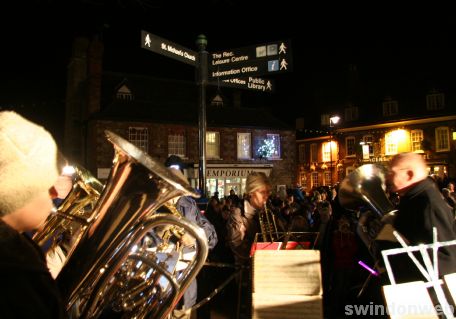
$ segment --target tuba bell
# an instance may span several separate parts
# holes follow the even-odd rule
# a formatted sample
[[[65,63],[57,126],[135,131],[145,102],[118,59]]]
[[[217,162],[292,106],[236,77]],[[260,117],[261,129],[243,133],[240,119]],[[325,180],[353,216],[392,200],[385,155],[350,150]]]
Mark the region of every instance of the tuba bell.
[[[88,218],[75,218],[81,222],[79,234],[68,253],[67,259],[57,278],[68,316],[72,318],[94,318],[114,312],[118,312],[122,318],[165,318],[176,305],[186,289],[202,267],[207,257],[208,249],[206,237],[203,230],[181,216],[156,212],[160,207],[167,206],[172,199],[181,196],[199,196],[185,181],[176,176],[141,150],[119,136],[109,131],[105,131],[108,140],[113,144],[115,153],[108,181]],[[182,233],[193,238],[191,249],[182,245]],[[167,229],[173,230],[164,243],[164,239],[160,236]]]
[[[348,209],[357,210],[361,206],[368,204],[381,218],[385,215],[394,213],[396,210],[386,195],[386,172],[384,167],[376,164],[367,164],[361,166],[344,178],[339,188],[338,196],[341,206]]]

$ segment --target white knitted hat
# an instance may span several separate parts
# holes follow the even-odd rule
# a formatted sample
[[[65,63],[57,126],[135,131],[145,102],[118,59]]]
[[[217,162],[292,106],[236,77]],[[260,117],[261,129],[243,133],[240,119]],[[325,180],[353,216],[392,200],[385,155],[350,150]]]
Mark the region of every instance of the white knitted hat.
[[[271,184],[268,177],[267,177],[265,173],[261,172],[251,172],[247,177],[246,181],[245,192],[248,194],[252,193],[259,189],[263,187],[267,187],[271,188]]]
[[[57,146],[51,134],[42,127],[34,123],[29,121],[13,111],[2,111],[0,114],[0,217],[9,214],[24,206],[38,194],[48,190],[55,182],[58,176],[57,163]]]

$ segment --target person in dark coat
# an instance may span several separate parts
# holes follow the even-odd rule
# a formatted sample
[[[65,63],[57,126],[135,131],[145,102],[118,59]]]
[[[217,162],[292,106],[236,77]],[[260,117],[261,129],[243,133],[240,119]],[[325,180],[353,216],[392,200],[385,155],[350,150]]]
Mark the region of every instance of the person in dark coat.
[[[56,181],[58,176],[57,161],[57,146],[51,135],[42,127],[27,120],[15,112],[3,111],[0,116],[0,185],[0,318],[64,318],[64,312],[58,289],[47,267],[45,258],[41,250],[25,233],[36,229],[44,223],[52,208],[52,201],[48,191]]]
[[[430,245],[433,241],[433,227],[437,228],[437,241],[442,242],[456,240],[456,235],[454,229],[454,219],[451,209],[446,203],[434,182],[429,178],[425,161],[421,155],[414,153],[402,153],[393,157],[390,163],[390,169],[389,180],[393,190],[399,194],[400,200],[393,226],[404,238],[409,246],[415,246],[422,243]],[[402,255],[392,256],[391,261],[397,283],[421,280],[425,280],[407,254]],[[439,276],[456,272],[456,246],[441,247],[438,252],[438,260]]]

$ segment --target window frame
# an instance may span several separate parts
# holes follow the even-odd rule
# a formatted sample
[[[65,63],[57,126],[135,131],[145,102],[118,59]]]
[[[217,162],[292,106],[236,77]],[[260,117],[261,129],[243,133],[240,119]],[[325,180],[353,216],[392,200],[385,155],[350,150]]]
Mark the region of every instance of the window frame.
[[[206,149],[206,155],[207,159],[220,159],[220,132],[216,131],[206,131],[206,141],[205,145]],[[207,142],[211,139],[207,136],[213,134],[214,134],[214,143],[209,143]],[[211,148],[216,154],[217,155],[210,154],[210,153]]]
[[[445,94],[441,92],[433,92],[426,95],[426,106],[427,110],[431,111],[436,110],[440,110],[444,109],[445,105]]]
[[[240,160],[247,160],[252,159],[252,142],[251,133],[247,132],[238,132],[237,135],[237,159]],[[241,153],[240,155],[240,151],[243,149],[240,149],[240,140],[242,136],[248,136],[248,138],[247,138],[249,143],[248,146],[248,150],[246,155],[244,156],[243,157]]]
[[[186,138],[185,134],[169,134],[168,137],[168,156],[175,155],[180,156],[178,157],[186,158]],[[172,146],[175,148],[176,152],[171,152],[171,146],[169,146],[174,144],[178,145],[176,146]],[[177,141],[170,141],[171,137],[172,139],[173,137],[177,137]],[[182,150],[182,153],[179,153],[180,150]],[[181,140],[178,139],[182,138],[181,139]]]
[[[450,133],[449,127],[445,126],[435,127],[435,146],[436,152],[446,152],[450,151],[450,144],[449,131]],[[442,146],[439,139],[440,136],[445,138],[444,139],[444,143],[447,145],[442,145],[445,147],[442,147]],[[440,130],[444,134],[439,134]]]
[[[424,133],[422,129],[412,129],[414,130],[410,130],[410,147],[412,152],[419,153],[423,153],[424,151],[422,148],[422,143],[421,143],[424,139]],[[414,135],[419,135],[418,140],[414,140]],[[415,149],[416,142],[417,143],[419,143],[419,148],[417,149]]]
[[[384,117],[396,115],[398,114],[398,102],[397,100],[389,99],[382,102],[383,114]]]
[[[149,131],[147,127],[133,126],[129,126],[128,129],[128,141],[140,149],[147,153],[148,153],[149,145]]]
[[[345,146],[346,156],[344,157],[348,157],[351,158],[356,157],[356,140],[355,136],[347,136],[345,139]],[[353,140],[353,146],[352,144],[353,152],[354,153],[349,153],[349,140]]]
[[[272,133],[267,133],[266,136],[267,140],[274,139],[277,141],[277,154],[271,156],[267,158],[271,160],[276,160],[281,159],[281,149],[280,134]]]
[[[316,143],[311,143],[310,146],[310,162],[318,162],[318,144]]]

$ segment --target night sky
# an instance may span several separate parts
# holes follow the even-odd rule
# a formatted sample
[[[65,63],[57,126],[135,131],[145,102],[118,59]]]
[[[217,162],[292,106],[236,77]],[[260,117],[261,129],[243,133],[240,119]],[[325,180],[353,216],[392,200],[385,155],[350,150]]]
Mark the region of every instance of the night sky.
[[[430,19],[420,15],[393,14],[375,16],[373,10],[367,14],[342,14],[337,9],[332,13],[320,8],[305,7],[298,11],[294,9],[294,1],[279,1],[272,5],[257,1],[218,0],[191,2],[179,2],[144,0],[98,0],[60,1],[15,1],[14,7],[2,9],[2,13],[11,19],[1,21],[1,66],[0,103],[4,107],[35,104],[37,121],[44,121],[47,116],[53,122],[61,122],[62,110],[49,105],[63,105],[66,81],[66,68],[71,52],[71,45],[75,36],[101,34],[105,43],[104,70],[135,73],[181,80],[194,80],[193,67],[140,48],[140,30],[145,30],[194,50],[196,37],[204,33],[208,40],[207,50],[211,52],[288,39],[292,41],[294,71],[290,73],[272,76],[276,83],[276,92],[272,94],[246,92],[244,99],[256,107],[264,106],[272,108],[275,114],[291,124],[296,116],[310,114],[322,100],[336,101],[347,96],[347,72],[349,64],[356,64],[363,87],[372,88],[387,82],[407,83],[410,79],[425,78],[447,81],[455,76],[456,40],[454,19]],[[202,13],[202,6],[209,13]],[[69,2],[63,6],[59,2]],[[366,89],[366,94],[374,90]]]

